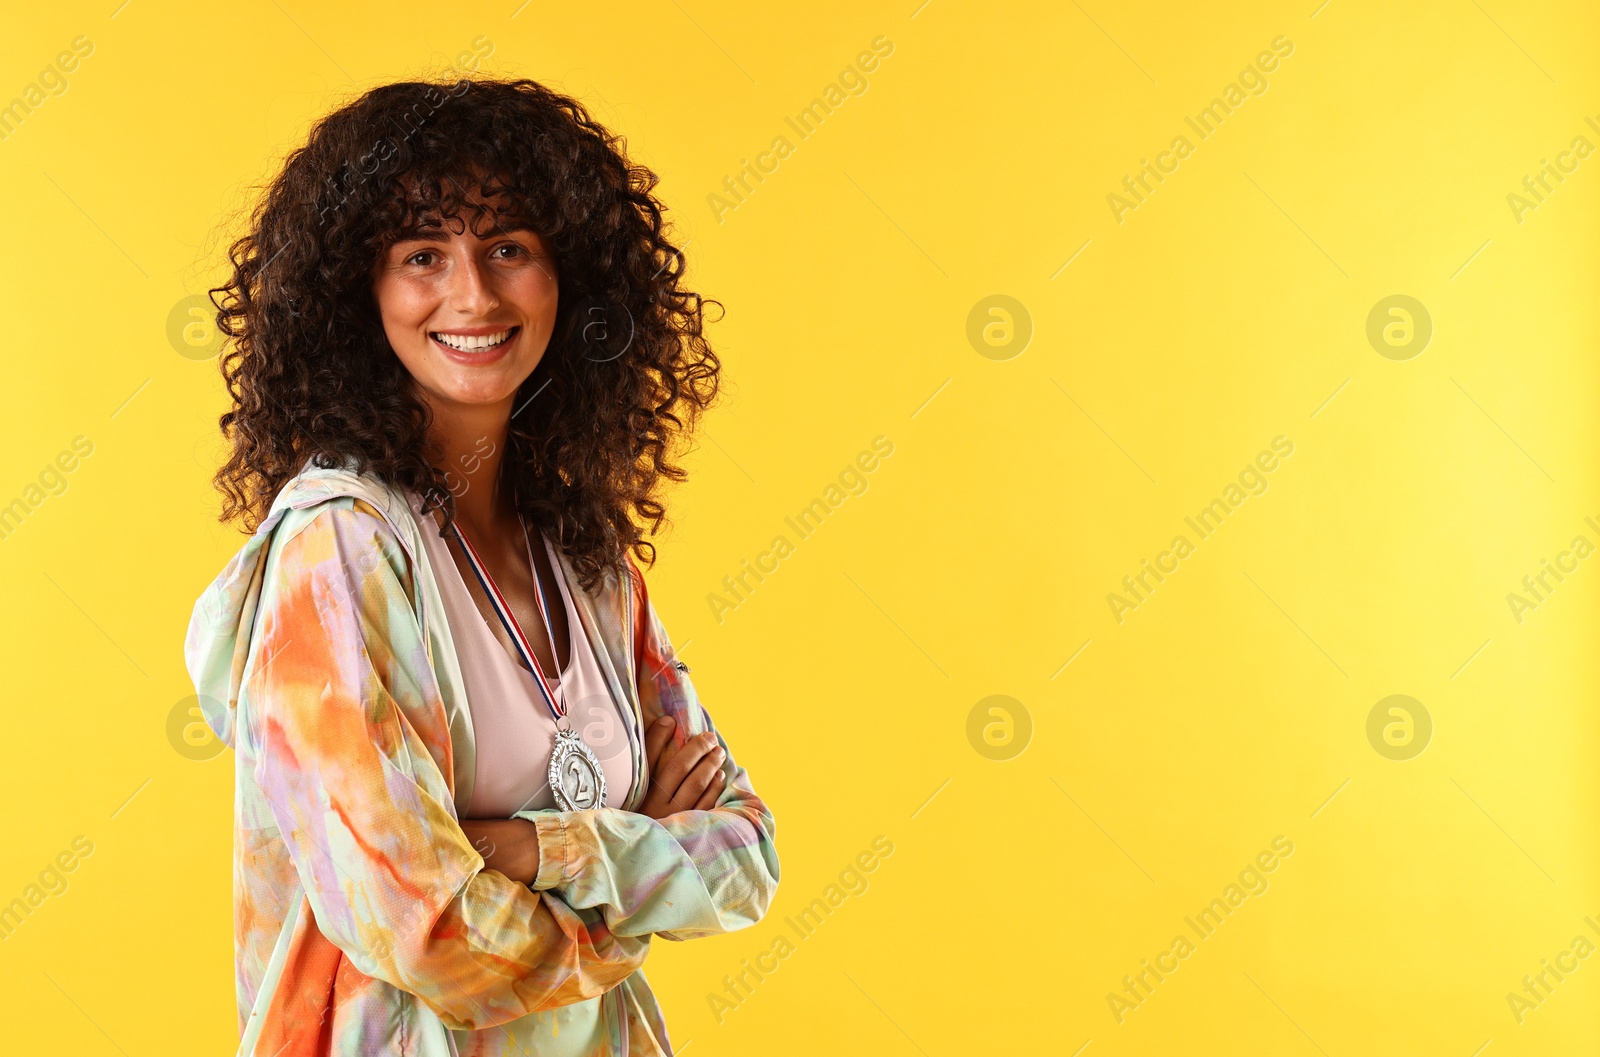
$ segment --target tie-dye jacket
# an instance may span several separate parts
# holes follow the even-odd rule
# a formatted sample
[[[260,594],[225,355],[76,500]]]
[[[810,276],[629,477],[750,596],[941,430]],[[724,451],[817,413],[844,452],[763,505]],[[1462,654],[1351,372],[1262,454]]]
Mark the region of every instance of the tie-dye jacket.
[[[417,1057],[671,1053],[662,1014],[640,970],[653,934],[680,940],[745,928],[764,916],[779,882],[773,818],[730,753],[723,766],[729,781],[714,808],[655,819],[635,812],[648,781],[640,732],[662,713],[675,717],[678,739],[712,727],[630,560],[627,588],[611,576],[592,592],[575,591],[578,614],[614,693],[631,707],[630,741],[636,779],[623,809],[520,812],[536,826],[541,867],[532,886],[489,870],[458,824],[474,775],[473,725],[439,591],[408,496],[370,475],[308,465],[277,497],[265,522],[196,601],[184,654],[207,723],[235,752],[234,894],[239,1057],[401,1054]]]

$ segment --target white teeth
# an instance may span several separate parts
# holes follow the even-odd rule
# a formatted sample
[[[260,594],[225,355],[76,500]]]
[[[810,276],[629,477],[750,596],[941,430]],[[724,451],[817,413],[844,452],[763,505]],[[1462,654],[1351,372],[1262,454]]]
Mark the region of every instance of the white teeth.
[[[511,335],[510,329],[495,333],[477,336],[453,335],[434,332],[432,336],[443,344],[462,351],[476,351],[486,349],[502,343]]]

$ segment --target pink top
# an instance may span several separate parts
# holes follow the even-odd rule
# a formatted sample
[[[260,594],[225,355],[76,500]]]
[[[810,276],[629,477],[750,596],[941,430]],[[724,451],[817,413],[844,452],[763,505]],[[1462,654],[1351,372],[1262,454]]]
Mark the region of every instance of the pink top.
[[[556,807],[546,776],[557,727],[532,672],[511,656],[492,632],[475,601],[432,514],[422,516],[424,545],[434,568],[465,685],[476,751],[473,791],[464,817],[473,819],[508,818],[516,811]],[[567,721],[601,761],[606,787],[605,807],[621,807],[633,780],[631,751],[621,712],[613,697],[576,609],[562,564],[547,537],[539,533],[555,572],[567,618],[569,654],[558,677],[546,677],[558,701],[567,703]]]

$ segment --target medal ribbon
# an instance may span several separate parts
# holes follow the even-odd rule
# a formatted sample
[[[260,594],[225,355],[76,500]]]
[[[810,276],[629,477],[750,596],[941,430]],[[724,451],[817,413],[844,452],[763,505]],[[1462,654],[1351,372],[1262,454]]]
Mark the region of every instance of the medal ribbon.
[[[475,549],[462,532],[458,520],[452,520],[452,530],[461,543],[476,576],[518,650],[533,673],[549,710],[559,726],[567,713],[566,701],[558,702],[551,690],[536,656],[505,598],[496,585]],[[536,590],[536,597],[541,617],[545,624],[553,653],[555,646],[553,631],[533,555],[526,525],[518,516],[523,528]]]

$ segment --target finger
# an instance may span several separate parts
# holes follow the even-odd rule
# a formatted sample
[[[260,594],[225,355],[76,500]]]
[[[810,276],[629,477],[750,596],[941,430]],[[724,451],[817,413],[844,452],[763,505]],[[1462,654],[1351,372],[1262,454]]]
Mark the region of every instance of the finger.
[[[669,734],[650,769],[650,781],[652,789],[661,782],[661,777],[673,760],[689,742],[680,744]],[[668,728],[669,732],[674,728]]]
[[[675,807],[671,801],[686,775],[715,744],[715,735],[708,731],[689,738],[680,744],[670,739],[663,749],[652,774],[646,800],[641,806],[641,813],[657,818],[682,808]]]
[[[711,748],[711,744],[703,737],[696,736],[679,745],[669,744],[663,752],[663,763],[652,778],[647,801],[649,806],[645,813],[658,817],[683,808],[672,801],[685,778]]]
[[[679,746],[672,738],[673,725],[667,725],[664,729],[669,733],[648,766],[648,785],[647,794],[638,811],[653,818],[660,818],[667,811],[667,799],[673,787],[664,786],[663,779],[665,771],[679,751]],[[647,739],[656,732],[653,724],[652,729],[647,735]]]
[[[665,759],[661,767],[659,782],[663,790],[670,798],[676,791],[684,779],[711,749],[715,743],[705,732],[689,739],[673,749],[669,749],[672,753],[670,759]]]
[[[693,810],[709,810],[715,807],[726,785],[726,772],[719,767],[706,790],[694,806]]]
[[[676,721],[673,721],[673,726],[668,728],[669,735],[658,757],[656,770],[660,772],[666,768],[673,758],[683,751],[697,745],[700,736],[685,735],[681,741],[672,735],[677,733]]]
[[[699,801],[710,789],[721,772],[721,766],[726,753],[719,747],[715,747],[704,755],[700,761],[685,778],[671,799],[673,810],[690,810],[695,808]]]
[[[658,767],[660,754],[669,741],[675,723],[670,716],[661,716],[648,730],[645,739],[646,756],[652,771]]]
[[[717,774],[726,753],[718,746],[705,753],[694,768],[684,779],[670,800],[674,810],[691,810]]]

